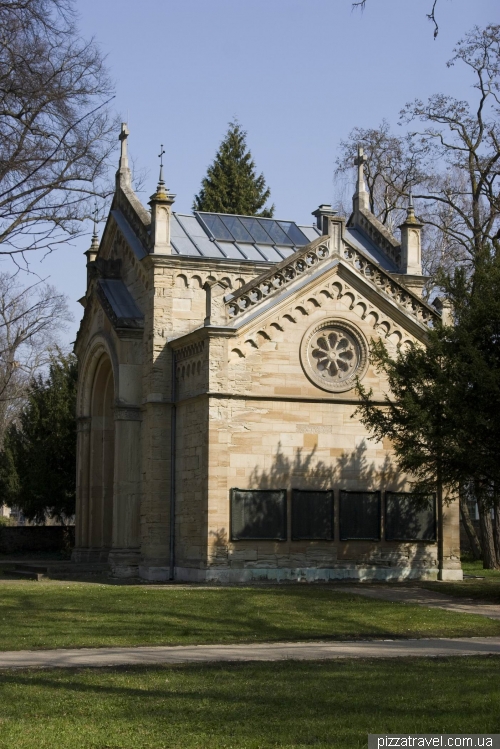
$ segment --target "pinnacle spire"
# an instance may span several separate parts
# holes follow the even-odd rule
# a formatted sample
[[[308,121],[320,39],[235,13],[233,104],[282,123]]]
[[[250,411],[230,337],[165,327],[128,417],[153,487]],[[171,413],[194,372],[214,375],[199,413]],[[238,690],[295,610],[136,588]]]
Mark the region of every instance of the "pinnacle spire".
[[[362,146],[358,144],[357,157],[354,162],[355,166],[357,166],[357,176],[356,189],[353,198],[354,201],[358,201],[358,206],[364,208],[365,210],[369,210],[369,205],[368,194],[366,188],[364,176],[364,165],[368,159],[364,154],[364,150]]]
[[[407,211],[407,220],[414,220],[415,218],[412,189],[410,187],[408,204]]]
[[[120,156],[118,170],[116,175],[118,182],[122,182],[129,187],[131,186],[131,172],[129,166],[127,141],[129,133],[130,132],[126,123],[122,123],[120,133],[118,137],[121,143]]]
[[[94,211],[92,212],[93,218],[93,232],[91,242],[91,250],[97,251],[99,247],[99,240],[97,231],[98,219],[97,221],[98,211],[97,202],[95,202],[94,207]]]

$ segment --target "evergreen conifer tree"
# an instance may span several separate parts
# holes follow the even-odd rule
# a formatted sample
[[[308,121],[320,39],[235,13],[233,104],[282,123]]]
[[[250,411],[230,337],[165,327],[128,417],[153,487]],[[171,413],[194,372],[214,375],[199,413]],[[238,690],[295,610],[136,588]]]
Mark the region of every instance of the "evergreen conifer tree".
[[[264,174],[256,175],[255,164],[246,144],[246,133],[237,122],[231,122],[226,135],[221,144],[213,162],[208,168],[206,177],[202,181],[202,186],[193,203],[193,210],[233,214],[267,217],[273,217],[274,205],[266,209],[263,207],[270,196],[270,189],[266,187]]]
[[[27,403],[20,416],[19,423],[12,424],[7,431],[0,460],[0,491],[6,504],[17,506],[29,520],[43,523],[48,515],[63,521],[71,517],[75,511],[76,452],[76,421],[75,417],[77,376],[77,365],[74,357],[61,355],[53,358],[47,378],[38,377],[33,381],[27,396]]]
[[[371,343],[371,361],[387,379],[389,388],[383,409],[372,400],[372,392],[366,390],[359,381],[357,387],[361,402],[357,412],[365,426],[380,439],[385,437],[391,439],[399,468],[413,476],[416,493],[436,492],[440,508],[447,489],[456,495],[461,487],[471,486],[479,507],[484,568],[500,568],[500,462],[498,458],[498,446],[500,442],[500,251],[498,247],[486,246],[477,258],[472,275],[459,267],[451,277],[440,278],[454,312],[454,325],[440,325],[428,332],[427,347],[412,345],[392,357],[382,341]],[[495,531],[492,526],[491,510],[495,507]]]

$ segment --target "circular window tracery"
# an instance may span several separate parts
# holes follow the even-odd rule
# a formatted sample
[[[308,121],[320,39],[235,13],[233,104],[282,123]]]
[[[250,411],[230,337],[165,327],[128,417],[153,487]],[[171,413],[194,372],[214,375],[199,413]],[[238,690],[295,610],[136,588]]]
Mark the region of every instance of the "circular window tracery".
[[[361,377],[365,373],[367,364],[367,347],[363,336],[355,326],[343,320],[333,319],[328,319],[314,325],[305,333],[301,346],[301,361],[306,375],[315,384],[323,389],[335,392],[340,392],[352,389],[355,385],[356,377]]]

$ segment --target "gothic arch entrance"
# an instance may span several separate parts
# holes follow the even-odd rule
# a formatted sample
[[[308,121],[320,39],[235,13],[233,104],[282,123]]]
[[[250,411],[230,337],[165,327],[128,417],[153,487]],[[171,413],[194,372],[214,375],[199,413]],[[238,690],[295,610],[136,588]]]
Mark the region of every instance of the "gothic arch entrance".
[[[115,386],[111,361],[104,353],[99,360],[95,371],[90,403],[89,488],[88,498],[89,502],[87,522],[88,546],[91,558],[96,561],[106,561],[112,544],[113,520],[113,498],[115,435],[114,415],[113,411]]]

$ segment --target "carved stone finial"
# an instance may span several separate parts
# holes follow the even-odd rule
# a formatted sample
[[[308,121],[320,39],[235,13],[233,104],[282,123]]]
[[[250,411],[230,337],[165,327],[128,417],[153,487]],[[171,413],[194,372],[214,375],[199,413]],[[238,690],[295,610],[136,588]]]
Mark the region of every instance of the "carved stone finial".
[[[412,223],[417,223],[414,210],[413,197],[411,188],[410,187],[408,204],[407,211],[407,216],[406,221]]]

